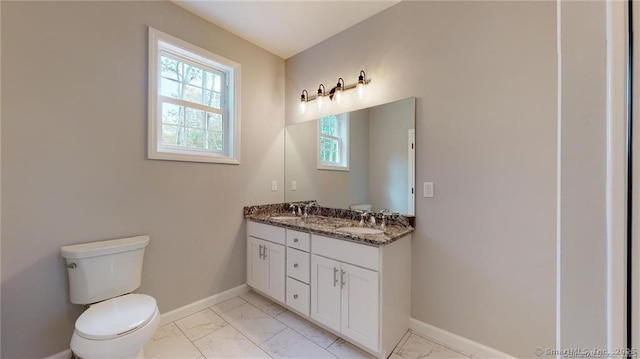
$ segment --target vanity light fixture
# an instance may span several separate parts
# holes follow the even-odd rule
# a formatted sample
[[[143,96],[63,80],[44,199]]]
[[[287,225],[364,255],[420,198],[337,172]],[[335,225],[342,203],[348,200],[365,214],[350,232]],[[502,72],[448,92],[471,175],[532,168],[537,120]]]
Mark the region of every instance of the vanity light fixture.
[[[301,112],[304,114],[306,111],[306,104],[309,98],[309,96],[307,91],[306,89],[302,91],[300,102],[301,101],[300,107],[301,105]]]
[[[364,89],[366,74],[364,70],[361,70],[359,76],[358,75],[358,80],[356,88],[358,98],[361,99],[363,98]]]
[[[363,89],[366,84],[370,83],[371,80],[366,78],[366,74],[364,70],[361,70],[359,74],[357,82],[353,84],[346,85],[344,79],[340,76],[336,85],[330,90],[328,95],[330,100],[334,100],[338,103],[341,103],[342,92],[353,88],[357,88],[358,98],[362,99],[363,95]],[[300,98],[302,114],[306,111],[306,103],[314,100],[318,100],[317,105],[320,110],[322,107],[325,96],[326,98],[325,86],[321,83],[318,88],[316,96],[310,96],[305,88],[303,91]]]
[[[330,90],[329,96],[332,101],[334,98],[339,105],[341,102],[342,96],[342,92],[345,87],[344,83],[344,79],[340,77],[335,87]]]
[[[317,95],[316,97],[318,101],[317,104],[319,109],[322,109],[323,99],[325,95],[325,86],[322,84],[320,84],[317,91]]]

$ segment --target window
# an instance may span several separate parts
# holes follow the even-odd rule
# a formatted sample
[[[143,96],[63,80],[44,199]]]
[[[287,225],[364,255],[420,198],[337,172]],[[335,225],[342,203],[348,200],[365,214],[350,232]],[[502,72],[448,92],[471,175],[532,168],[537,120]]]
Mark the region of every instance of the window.
[[[149,140],[148,157],[152,159],[239,164],[240,154],[240,119],[239,112],[240,96],[240,65],[234,62],[149,27]]]
[[[319,120],[318,137],[318,169],[349,171],[349,120],[348,113],[343,114],[333,115],[324,117]]]

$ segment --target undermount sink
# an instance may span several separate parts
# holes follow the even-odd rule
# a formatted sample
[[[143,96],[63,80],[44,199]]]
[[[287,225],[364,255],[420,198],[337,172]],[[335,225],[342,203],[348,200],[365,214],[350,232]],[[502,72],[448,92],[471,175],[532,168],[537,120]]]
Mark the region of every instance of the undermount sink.
[[[379,229],[372,228],[366,227],[341,227],[336,229],[336,230],[356,234],[379,234],[384,233],[384,231]]]

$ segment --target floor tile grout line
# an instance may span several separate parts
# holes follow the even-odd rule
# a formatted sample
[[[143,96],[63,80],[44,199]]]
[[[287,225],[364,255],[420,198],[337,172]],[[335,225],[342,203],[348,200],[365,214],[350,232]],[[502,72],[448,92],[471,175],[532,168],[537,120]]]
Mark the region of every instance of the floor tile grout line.
[[[274,358],[268,353],[260,346],[262,344],[258,344],[246,335],[237,327],[230,322],[223,318],[222,319],[224,320],[237,331],[249,341],[255,345],[262,351],[270,358]],[[284,323],[285,329],[283,329],[278,332],[270,337],[266,339],[261,343],[263,343],[274,337],[276,335],[280,333],[287,328],[288,328]],[[247,302],[246,303],[242,305],[249,304],[255,307],[255,305],[254,305],[249,302],[245,300]],[[260,309],[256,307],[256,309],[258,309],[259,310]]]
[[[274,359],[273,358],[273,357],[252,340],[235,326],[230,322],[225,319],[220,315],[216,313],[222,320],[230,326],[234,328],[237,332],[253,344],[270,358]],[[192,341],[187,337],[200,353],[206,358],[207,358],[207,356],[199,350],[193,341]],[[219,328],[219,329],[214,331],[214,332],[208,334],[203,337],[198,339],[198,340],[210,335],[223,328]],[[249,302],[245,301],[245,304],[250,304]],[[176,323],[176,327],[180,328]]]
[[[461,355],[466,358],[471,359],[473,359],[471,355],[464,353],[457,349],[452,348],[445,344],[432,338],[413,331],[410,328],[409,333],[410,331],[411,335],[415,335],[426,340],[435,344],[441,347],[449,350]],[[406,340],[403,345],[406,344]]]
[[[207,336],[223,328],[220,328],[216,329],[210,333],[207,334],[193,340],[187,335],[186,331],[181,328],[177,323],[177,321],[181,320],[186,318],[204,311],[208,309],[209,310],[214,314],[217,316],[226,323],[229,324],[228,321],[224,320],[219,314],[214,311],[209,307],[206,308],[191,315],[183,318],[181,318],[173,322],[178,328],[180,330],[184,333],[185,337],[190,341],[195,344],[194,342]],[[211,324],[213,323],[209,323],[207,324]]]
[[[239,295],[219,303],[218,303],[208,307],[208,309],[212,310],[215,313],[220,316],[222,314],[232,310],[244,304],[234,307],[220,313],[216,312],[213,308],[214,307],[221,304],[237,298],[237,299],[241,299],[244,303],[248,303],[248,301],[247,301]]]
[[[297,315],[286,308],[281,306],[277,303],[274,302],[269,299],[264,297],[257,293],[255,293],[265,299],[271,301],[275,305],[282,307],[284,311],[272,316],[268,313],[252,303],[246,299],[241,297],[243,299],[248,303],[253,305],[259,310],[286,326],[288,328],[303,336],[303,337],[312,342],[321,348],[328,351],[328,348],[332,346],[337,340],[342,337],[336,336],[337,338],[330,343],[325,349],[322,346],[306,336],[302,333],[289,326],[285,323],[277,319],[277,317],[286,312],[290,312]],[[316,324],[310,323],[314,326]]]
[[[179,325],[178,326],[175,320],[174,322],[172,322],[185,337],[192,345],[201,355],[203,357],[206,359],[207,358],[205,354],[201,352],[199,348],[195,345],[194,341],[191,340],[186,333]],[[195,312],[194,314],[196,314]],[[183,319],[182,317],[181,319]]]
[[[274,316],[271,315],[256,305],[252,303],[248,300],[244,298],[240,297],[243,299],[248,303],[252,305],[264,313],[281,323],[286,327],[292,330],[301,335],[308,340],[327,351],[328,352],[332,355],[337,356],[329,351],[328,349],[336,343],[339,339],[343,339],[346,343],[352,344],[350,343],[339,336],[336,335],[337,338],[330,344],[325,348],[324,348],[320,345],[304,335],[293,328],[290,327],[276,318],[278,316],[288,311],[292,312],[283,306],[284,311]],[[257,295],[258,295],[263,298],[270,301],[275,305],[280,305],[276,303],[267,298],[266,298],[260,294],[253,292]],[[272,335],[272,337],[266,340],[265,341],[265,342],[270,339],[274,337]]]
[[[404,357],[397,352],[396,353],[396,349],[400,349],[405,344],[409,337],[410,337],[411,333],[410,329],[408,329],[397,344],[394,347],[391,351],[391,353],[395,353],[404,358]],[[403,340],[405,339],[406,336],[407,338],[407,340]],[[409,336],[406,335],[409,334]]]
[[[285,323],[275,317],[274,318],[287,327],[292,330],[299,334],[308,340],[312,342],[321,348],[325,349],[326,350],[336,342],[341,337],[337,336],[327,347],[323,347],[312,339],[308,337],[303,333],[289,326]],[[278,316],[288,311],[296,315],[298,314],[296,314],[288,310],[284,312],[279,314]],[[310,324],[315,326],[315,324],[310,322],[309,321]],[[335,334],[328,332],[327,333],[334,335],[336,335]],[[316,326],[318,328],[323,330],[325,330],[321,328]]]
[[[290,327],[284,323],[280,322],[287,328],[298,334],[321,349],[326,351],[333,355],[333,353],[332,353],[327,350],[328,348],[329,347],[339,339],[339,337],[334,340],[328,347],[324,348],[319,344],[314,341],[310,338],[306,336],[302,333],[291,327]]]

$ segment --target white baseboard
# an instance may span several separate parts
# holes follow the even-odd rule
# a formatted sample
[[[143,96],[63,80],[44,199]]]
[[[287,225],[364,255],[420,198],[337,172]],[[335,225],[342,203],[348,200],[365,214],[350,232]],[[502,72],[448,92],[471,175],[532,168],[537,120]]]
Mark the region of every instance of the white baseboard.
[[[428,337],[446,346],[476,358],[481,358],[492,359],[496,358],[507,359],[516,359],[516,357],[510,355],[458,335],[428,324],[413,318],[410,318],[410,329],[418,333]]]
[[[160,325],[167,324],[205,309],[211,306],[215,305],[239,295],[243,294],[249,291],[250,289],[246,283],[228,290],[198,301],[173,310],[166,313],[161,314],[160,319]],[[44,359],[70,359],[72,350],[68,349],[52,355]]]
[[[200,311],[209,307],[215,305],[239,295],[246,293],[250,290],[247,284],[243,284],[228,290],[198,301],[186,305],[166,313],[161,314],[160,325],[167,324]]]

